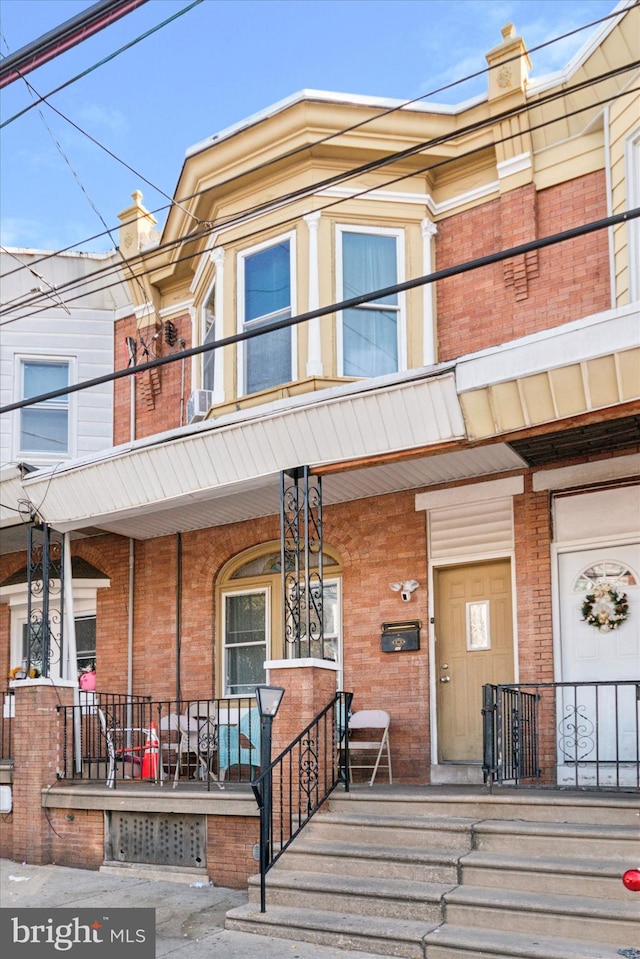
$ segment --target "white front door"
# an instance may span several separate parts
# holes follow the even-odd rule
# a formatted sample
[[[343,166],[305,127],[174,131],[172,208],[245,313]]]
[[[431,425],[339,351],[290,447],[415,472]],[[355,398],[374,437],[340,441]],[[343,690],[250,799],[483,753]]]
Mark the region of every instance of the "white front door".
[[[558,681],[579,684],[609,683],[613,685],[583,685],[560,689],[557,702],[558,778],[561,783],[584,785],[596,782],[606,785],[607,775],[616,776],[615,762],[636,762],[638,753],[638,685],[616,686],[615,682],[640,679],[640,544],[600,548],[559,553],[560,651]],[[619,596],[626,596],[628,607],[627,618],[613,629],[591,625],[584,620],[583,605],[599,586],[612,587]]]

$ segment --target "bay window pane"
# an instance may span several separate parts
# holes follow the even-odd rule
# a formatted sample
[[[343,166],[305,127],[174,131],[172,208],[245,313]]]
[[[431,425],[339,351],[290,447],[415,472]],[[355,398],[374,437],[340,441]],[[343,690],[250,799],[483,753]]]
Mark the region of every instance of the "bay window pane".
[[[245,260],[245,323],[282,310],[291,305],[290,283],[290,248],[289,241],[284,241],[275,245],[249,256]]]
[[[343,295],[345,299],[397,284],[396,247],[396,238],[392,236],[360,233],[352,233],[344,231],[342,235],[343,273]],[[397,305],[397,294],[394,293],[373,302],[392,305]]]
[[[291,381],[291,330],[286,328],[268,333],[245,342],[246,358],[246,392],[251,393],[266,389],[287,382]],[[291,311],[287,311],[283,316],[289,316]]]
[[[291,275],[290,242],[286,240],[246,257],[244,261],[244,330],[291,316]],[[244,347],[245,363],[245,391],[251,393],[289,382],[292,376],[291,343],[291,329],[285,328],[245,341]]]
[[[398,371],[398,332],[399,302],[397,293],[392,293],[377,300],[343,311],[342,319],[343,375],[365,377],[377,376]],[[346,299],[395,285],[398,280],[397,257],[397,240],[396,236],[342,231],[342,266],[343,284],[342,297]]]
[[[367,309],[349,309],[343,313],[343,333],[344,375],[363,377],[376,376],[398,371],[397,340],[397,313]]]

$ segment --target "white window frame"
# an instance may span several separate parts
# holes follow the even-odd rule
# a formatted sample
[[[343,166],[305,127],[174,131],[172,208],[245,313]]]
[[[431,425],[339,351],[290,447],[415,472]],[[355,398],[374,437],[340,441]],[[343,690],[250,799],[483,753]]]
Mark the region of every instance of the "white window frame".
[[[340,302],[345,298],[343,290],[343,250],[342,237],[344,233],[357,233],[375,236],[393,236],[396,240],[396,256],[397,282],[402,283],[405,278],[405,230],[401,228],[391,228],[346,224],[336,224],[336,301]],[[398,372],[406,371],[407,367],[406,299],[405,292],[399,292],[397,306],[363,304],[362,309],[368,308],[378,310],[395,311],[397,315],[397,338]],[[341,310],[336,316],[337,363],[338,375],[344,376],[343,314]]]
[[[274,237],[243,250],[237,254],[237,308],[238,312],[237,325],[238,334],[244,332],[245,322],[245,261],[253,255],[285,241],[289,241],[290,271],[290,305],[291,317],[295,316],[297,308],[296,303],[297,296],[296,281],[296,234],[294,230],[290,232]],[[245,344],[242,340],[238,345],[238,363],[237,368],[238,396],[246,395],[245,372]],[[297,366],[297,328],[293,325],[290,329],[291,343],[291,378],[290,382],[296,381],[298,377]],[[261,322],[268,322],[269,314],[261,318]],[[273,384],[273,389],[281,384]]]
[[[23,632],[28,622],[28,583],[21,583],[0,588],[0,600],[8,603],[10,610],[10,668],[22,666]],[[74,620],[90,616],[97,617],[97,590],[110,585],[108,578],[94,581],[73,581],[73,602]],[[60,658],[51,663],[50,675],[52,679],[61,678],[62,666]],[[60,607],[56,601],[59,597],[58,593],[50,605],[50,616],[60,617]]]
[[[12,447],[14,460],[22,460],[39,465],[44,465],[70,459],[76,455],[77,445],[77,407],[75,401],[75,394],[67,394],[66,403],[58,403],[50,408],[67,409],[67,449],[63,452],[40,450],[22,450],[21,445],[23,407],[14,412]],[[76,357],[62,354],[30,352],[32,353],[15,353],[14,358],[14,394],[16,402],[24,399],[24,378],[25,366],[29,364],[46,364],[66,366],[68,373],[68,387],[76,383],[77,365]],[[49,401],[51,405],[57,401]]]
[[[217,338],[217,325],[218,319],[216,309],[216,277],[208,289],[201,308],[200,337],[199,341],[201,345],[210,342],[214,342]],[[209,352],[200,355],[200,388],[214,392],[216,388],[216,350]],[[205,364],[209,360],[213,376],[213,381],[210,385],[205,382]],[[214,310],[208,311],[207,307],[213,297]],[[212,314],[213,320],[208,328],[209,319],[208,313]],[[212,331],[211,339],[207,339],[208,334]]]
[[[327,586],[336,586],[336,598],[338,610],[338,628],[337,639],[336,662],[339,668],[336,674],[337,688],[339,690],[343,689],[343,598],[342,587],[343,577],[341,575],[333,577],[323,577],[323,589]]]
[[[261,594],[265,595],[265,655],[263,663],[271,659],[271,588],[269,584],[241,589],[236,588],[232,589],[224,588],[221,593],[222,661],[222,697],[229,699],[245,698],[254,694],[250,692],[244,692],[238,693],[230,692],[228,687],[227,652],[230,647],[226,642],[227,598],[231,596],[239,596]],[[266,682],[266,672],[263,665],[263,678],[259,681]],[[238,644],[233,644],[233,648],[238,648]],[[257,644],[241,644],[245,645],[259,645]]]

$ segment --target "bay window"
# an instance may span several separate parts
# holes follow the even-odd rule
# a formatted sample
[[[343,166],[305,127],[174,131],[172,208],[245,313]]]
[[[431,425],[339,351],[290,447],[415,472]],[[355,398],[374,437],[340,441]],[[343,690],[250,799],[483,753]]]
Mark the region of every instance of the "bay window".
[[[202,329],[201,340],[202,344],[209,344],[215,341],[216,337],[215,318],[215,304],[216,292],[214,284],[204,305],[202,320]],[[203,390],[213,391],[214,387],[215,352],[213,349],[202,354],[201,359],[201,386]]]
[[[404,334],[403,294],[394,293],[343,311],[338,322],[338,366],[340,375],[358,377],[370,377],[398,371],[403,367],[402,346]],[[403,265],[401,243],[402,231],[381,229],[374,231],[357,227],[337,227],[337,261],[338,299],[345,300],[394,285],[402,280]]]
[[[238,264],[239,331],[244,332],[258,329],[278,320],[291,317],[294,308],[292,284],[294,256],[294,235],[290,234],[274,242],[263,244],[239,255]],[[292,342],[295,338],[292,329],[288,327],[246,340],[241,345],[240,354],[241,360],[239,373],[240,393],[253,393],[291,381],[294,377]]]

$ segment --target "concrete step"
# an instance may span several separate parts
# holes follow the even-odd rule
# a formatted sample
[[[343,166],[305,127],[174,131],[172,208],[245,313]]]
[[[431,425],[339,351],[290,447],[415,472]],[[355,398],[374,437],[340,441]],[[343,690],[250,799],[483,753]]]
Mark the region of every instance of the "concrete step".
[[[412,817],[405,815],[361,815],[359,809],[344,813],[327,812],[315,817],[307,827],[308,835],[316,840],[338,841],[363,844],[428,848],[440,848],[462,852],[471,848],[471,830],[474,820],[451,817]]]
[[[200,868],[124,862],[106,861],[100,867],[99,871],[106,874],[153,880],[157,880],[187,884],[202,883],[207,886],[210,881],[206,868]]]
[[[453,888],[451,884],[416,882],[407,880],[352,876],[346,869],[342,874],[307,873],[284,870],[271,870],[266,879],[267,900],[269,904],[334,912],[436,923],[442,921],[441,905],[443,896]],[[260,892],[259,875],[249,878],[249,902],[259,902]]]
[[[454,886],[458,881],[458,863],[459,852],[440,849],[428,850],[417,847],[379,846],[347,842],[305,839],[304,833],[278,862],[276,869],[340,874],[345,872],[347,862],[349,875],[443,883]]]
[[[584,858],[633,860],[637,858],[639,833],[637,826],[598,825],[579,823],[526,822],[499,820],[488,820],[474,824],[473,828],[474,848],[485,851],[512,853],[515,849],[520,855],[543,856],[564,856]]]
[[[314,909],[273,905],[269,899],[266,913],[260,913],[258,904],[249,903],[226,913],[225,928],[256,934],[332,946],[346,950],[364,950],[376,955],[423,959],[422,939],[436,927],[433,923],[375,916],[346,915],[340,912],[320,911]]]
[[[495,787],[491,794],[486,787],[457,787],[441,786],[421,787],[376,785],[375,791],[367,787],[354,786],[349,793],[338,790],[331,796],[330,809],[336,812],[354,811],[354,805],[361,812],[372,815],[397,815],[469,818],[474,820],[491,819],[519,819],[528,821],[571,822],[618,825],[638,825],[638,799],[635,793],[610,793],[540,789],[536,790]]]
[[[537,934],[506,932],[495,930],[482,930],[472,927],[463,927],[444,924],[426,936],[424,941],[425,959],[620,959],[621,954],[617,947],[608,942],[602,943],[565,938],[554,935],[550,937]],[[633,955],[631,942],[636,940],[629,940],[629,955]]]
[[[546,895],[515,890],[492,889],[489,895],[486,888],[460,886],[445,896],[446,923],[467,927],[554,936],[593,942],[607,942],[621,947],[637,939],[640,914],[637,901],[602,900],[572,895]]]
[[[622,874],[636,860],[595,860],[591,858],[549,858],[474,851],[462,857],[460,861],[462,885],[469,886],[510,889],[561,895],[572,892],[587,897],[631,901],[634,895],[622,884]]]

